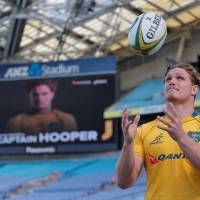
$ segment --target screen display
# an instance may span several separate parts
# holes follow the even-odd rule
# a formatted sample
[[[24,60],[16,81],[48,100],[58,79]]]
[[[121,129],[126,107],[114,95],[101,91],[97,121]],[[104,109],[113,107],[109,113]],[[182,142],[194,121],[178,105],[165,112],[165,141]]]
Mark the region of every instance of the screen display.
[[[116,73],[94,74],[89,75],[81,75],[64,77],[48,77],[30,78],[15,80],[4,80],[0,82],[0,91],[2,95],[0,99],[0,154],[29,154],[82,152],[101,151],[117,149],[116,135],[114,135],[115,126],[112,121],[103,119],[103,113],[105,109],[115,101],[116,93]]]

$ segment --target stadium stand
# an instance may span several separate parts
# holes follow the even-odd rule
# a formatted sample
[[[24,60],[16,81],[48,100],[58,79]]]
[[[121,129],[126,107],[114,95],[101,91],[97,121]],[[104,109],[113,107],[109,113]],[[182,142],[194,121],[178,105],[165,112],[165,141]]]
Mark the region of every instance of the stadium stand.
[[[84,200],[100,200],[123,199],[121,200],[130,199],[135,199],[139,200],[143,198],[145,187],[145,177],[143,173],[136,185],[132,188],[125,190],[118,189],[115,183],[115,167],[118,155],[118,153],[113,153],[108,155],[95,155],[83,158],[45,161],[28,161],[19,163],[11,162],[1,163],[0,174],[0,179],[3,184],[2,184],[0,192],[0,200],[5,200],[9,199],[18,200],[34,200],[38,199],[45,200],[73,200],[77,199]]]

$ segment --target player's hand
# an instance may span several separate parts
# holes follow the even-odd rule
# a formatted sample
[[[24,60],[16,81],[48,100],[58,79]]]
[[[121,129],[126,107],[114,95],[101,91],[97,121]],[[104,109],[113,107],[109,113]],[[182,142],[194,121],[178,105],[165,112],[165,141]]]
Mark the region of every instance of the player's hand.
[[[135,137],[137,130],[138,123],[140,119],[140,115],[136,115],[134,119],[132,120],[128,120],[128,110],[126,107],[123,111],[122,117],[122,121],[121,123],[124,139],[124,144],[131,144],[133,141]]]
[[[172,139],[176,140],[174,141],[179,141],[184,135],[185,137],[185,133],[182,127],[182,125],[179,118],[175,108],[173,104],[171,103],[170,102],[166,108],[164,108],[164,112],[168,117],[171,120],[169,121],[165,120],[161,117],[159,116],[157,117],[162,123],[166,125],[167,126],[156,126],[159,128],[163,130],[168,132]]]

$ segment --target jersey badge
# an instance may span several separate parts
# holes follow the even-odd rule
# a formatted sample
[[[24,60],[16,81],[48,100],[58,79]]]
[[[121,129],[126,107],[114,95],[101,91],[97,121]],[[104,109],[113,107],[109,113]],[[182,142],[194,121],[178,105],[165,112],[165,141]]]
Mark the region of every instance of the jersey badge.
[[[198,132],[193,131],[195,132],[192,131],[190,131],[189,130],[188,135],[193,141],[198,143],[199,141],[200,143],[200,132],[196,131]]]
[[[156,144],[163,143],[162,138],[164,137],[163,134],[164,133],[161,133],[157,136],[156,137],[153,141],[152,140],[150,144]]]

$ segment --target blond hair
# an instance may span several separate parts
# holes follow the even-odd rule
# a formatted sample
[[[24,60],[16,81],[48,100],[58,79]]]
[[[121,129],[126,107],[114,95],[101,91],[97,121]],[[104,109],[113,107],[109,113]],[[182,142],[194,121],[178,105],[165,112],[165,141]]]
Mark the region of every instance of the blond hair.
[[[199,88],[200,86],[200,75],[196,68],[191,65],[192,64],[186,63],[177,63],[179,64],[175,64],[168,67],[166,71],[165,76],[166,77],[169,71],[176,68],[181,68],[185,70],[190,76],[191,81],[194,85],[198,85]]]

